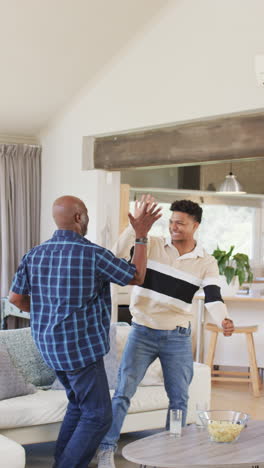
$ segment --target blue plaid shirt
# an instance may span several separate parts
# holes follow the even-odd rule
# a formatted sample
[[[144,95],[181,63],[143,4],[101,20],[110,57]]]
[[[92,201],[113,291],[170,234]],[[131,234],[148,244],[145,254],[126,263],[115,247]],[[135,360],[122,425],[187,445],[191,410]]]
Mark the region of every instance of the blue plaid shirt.
[[[31,298],[30,310],[32,335],[44,359],[49,366],[57,370],[69,371],[84,367],[105,354],[109,351],[109,333],[111,309],[110,282],[116,283],[122,286],[128,284],[135,274],[135,266],[122,259],[117,258],[109,251],[89,241],[75,232],[68,230],[57,230],[51,239],[32,249],[24,256],[14,277],[11,289],[15,293],[25,295],[29,294]]]

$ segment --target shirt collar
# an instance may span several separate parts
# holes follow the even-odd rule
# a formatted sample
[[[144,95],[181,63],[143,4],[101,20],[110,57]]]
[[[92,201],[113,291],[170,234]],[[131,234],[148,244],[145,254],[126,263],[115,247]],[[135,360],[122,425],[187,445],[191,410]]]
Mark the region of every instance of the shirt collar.
[[[74,231],[70,230],[59,229],[55,231],[53,235],[53,239],[62,238],[60,237],[74,240],[84,240],[85,238],[81,235]]]
[[[167,246],[176,250],[176,252],[178,252],[179,259],[194,258],[200,257],[204,257],[204,250],[201,245],[197,244],[196,245],[196,246],[192,251],[180,256],[178,251],[177,248],[174,247],[171,241],[171,237],[169,236],[165,238],[165,246]]]

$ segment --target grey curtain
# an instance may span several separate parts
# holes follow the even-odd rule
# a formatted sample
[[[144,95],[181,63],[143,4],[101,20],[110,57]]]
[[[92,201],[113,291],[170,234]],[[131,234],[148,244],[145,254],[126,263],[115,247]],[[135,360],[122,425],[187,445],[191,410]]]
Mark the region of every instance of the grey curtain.
[[[41,150],[40,146],[20,144],[0,144],[0,292],[1,296],[6,296],[10,288],[12,278],[23,255],[31,248],[39,243],[40,235],[40,205],[41,183]]]

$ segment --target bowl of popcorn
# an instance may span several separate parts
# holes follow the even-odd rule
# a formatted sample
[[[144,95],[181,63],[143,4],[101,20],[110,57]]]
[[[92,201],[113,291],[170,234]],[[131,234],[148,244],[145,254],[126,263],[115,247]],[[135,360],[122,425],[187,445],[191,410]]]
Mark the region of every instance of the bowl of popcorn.
[[[249,415],[245,413],[228,410],[212,410],[208,411],[199,411],[198,414],[202,424],[206,427],[211,441],[221,443],[231,443],[237,441],[242,431],[246,426],[246,424],[249,418]]]

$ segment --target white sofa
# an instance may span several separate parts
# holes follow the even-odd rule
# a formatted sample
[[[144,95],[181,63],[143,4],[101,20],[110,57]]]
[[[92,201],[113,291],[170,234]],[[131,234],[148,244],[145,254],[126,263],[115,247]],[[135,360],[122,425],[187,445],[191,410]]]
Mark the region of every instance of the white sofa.
[[[26,444],[44,442],[56,440],[62,419],[64,415],[67,403],[67,399],[64,390],[44,389],[38,388],[36,392],[26,395],[0,400],[0,434],[9,438],[21,444]],[[123,425],[122,432],[129,432],[164,427],[166,418],[168,401],[163,383],[161,367],[157,359],[150,367],[131,402],[128,414]],[[187,424],[194,423],[196,418],[195,409],[198,402],[210,404],[211,390],[210,368],[204,364],[194,363],[194,377],[190,386]],[[110,387],[114,385],[119,362],[130,328],[128,324],[117,323],[111,325],[111,349],[105,360]],[[26,333],[27,340],[31,341],[30,345],[35,352],[34,346],[29,329],[16,330],[0,331],[0,342],[8,343],[8,350],[12,355],[12,334],[10,339],[10,333],[16,334],[16,341],[19,342],[19,334]],[[52,378],[51,370],[43,370],[45,365],[38,354],[31,361],[29,355],[28,360],[32,370],[34,365],[42,366],[41,375],[45,374],[49,375],[48,380]],[[25,372],[20,361],[18,368],[21,373]],[[21,352],[24,347],[21,342]]]
[[[1,468],[24,468],[26,463],[25,450],[21,445],[12,440],[11,440],[4,436],[0,435],[0,452]]]

